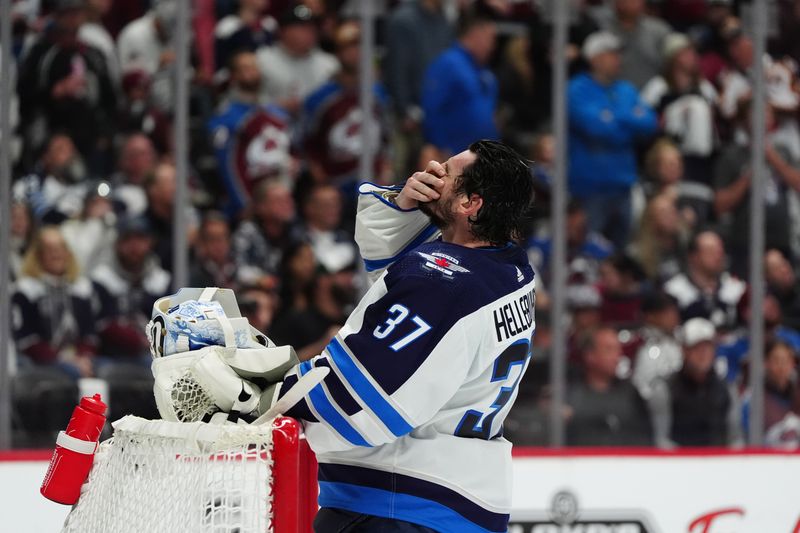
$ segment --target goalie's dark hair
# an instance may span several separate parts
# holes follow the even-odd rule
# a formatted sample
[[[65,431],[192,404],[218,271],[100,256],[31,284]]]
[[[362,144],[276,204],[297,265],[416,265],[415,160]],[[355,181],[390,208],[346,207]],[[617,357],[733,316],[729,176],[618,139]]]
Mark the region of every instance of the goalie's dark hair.
[[[529,209],[533,200],[533,181],[528,161],[507,145],[496,141],[482,140],[469,145],[469,150],[477,155],[476,160],[465,168],[455,183],[456,192],[469,195],[478,194],[483,200],[483,205],[474,216],[470,218],[471,230],[476,239],[487,241],[494,245],[501,245],[524,238],[529,228],[528,219]]]

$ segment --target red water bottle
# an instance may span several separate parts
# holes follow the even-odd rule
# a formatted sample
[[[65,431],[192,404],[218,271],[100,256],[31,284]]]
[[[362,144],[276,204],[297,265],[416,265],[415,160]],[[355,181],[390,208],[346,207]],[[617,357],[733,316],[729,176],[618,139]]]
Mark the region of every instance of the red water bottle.
[[[59,433],[49,467],[40,490],[42,495],[55,502],[70,505],[75,504],[80,496],[80,490],[91,469],[94,455],[105,421],[106,406],[98,393],[91,397],[83,397],[73,413],[66,430]]]

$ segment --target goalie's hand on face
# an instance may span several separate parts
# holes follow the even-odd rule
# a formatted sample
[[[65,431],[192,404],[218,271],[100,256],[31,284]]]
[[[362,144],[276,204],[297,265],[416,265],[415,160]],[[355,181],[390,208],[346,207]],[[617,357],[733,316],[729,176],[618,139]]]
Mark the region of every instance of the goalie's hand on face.
[[[438,200],[440,196],[440,192],[444,186],[444,182],[442,178],[446,176],[446,171],[443,165],[433,160],[429,162],[424,171],[414,173],[406,182],[401,191],[395,199],[396,205],[402,209],[412,209],[418,207],[420,202],[424,203],[432,201]]]

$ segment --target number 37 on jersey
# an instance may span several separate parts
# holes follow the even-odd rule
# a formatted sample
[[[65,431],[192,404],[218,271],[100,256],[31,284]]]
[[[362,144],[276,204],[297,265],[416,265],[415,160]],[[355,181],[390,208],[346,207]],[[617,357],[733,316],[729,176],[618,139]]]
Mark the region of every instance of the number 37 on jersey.
[[[420,316],[411,312],[408,308],[400,304],[394,304],[389,309],[387,318],[373,330],[373,336],[377,339],[391,342],[390,347],[393,351],[398,352],[423,336],[431,330],[431,326]],[[490,407],[488,413],[470,409],[464,415],[455,432],[457,436],[468,438],[478,438],[486,440],[499,436],[491,434],[492,423],[497,415],[506,405],[510,401],[519,382],[520,375],[511,383],[505,383],[501,386],[497,397]],[[495,360],[491,378],[491,382],[507,382],[511,374],[512,367],[525,364],[530,354],[530,340],[524,339],[513,343],[500,354]],[[393,335],[397,326],[404,322],[409,319],[414,325],[414,329],[400,337]]]

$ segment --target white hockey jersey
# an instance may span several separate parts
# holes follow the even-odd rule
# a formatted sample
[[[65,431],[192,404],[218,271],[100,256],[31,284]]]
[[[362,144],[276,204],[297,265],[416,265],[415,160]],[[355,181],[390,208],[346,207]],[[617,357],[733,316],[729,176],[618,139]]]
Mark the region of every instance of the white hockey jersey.
[[[504,247],[472,249],[435,240],[425,216],[417,211],[402,211],[384,198],[378,188],[361,186],[357,239],[368,269],[381,275],[322,354],[287,373],[285,390],[312,367],[331,367],[326,380],[286,414],[303,420],[306,436],[319,461],[320,505],[411,522],[446,532],[506,531],[511,500],[511,444],[501,436],[503,422],[516,396],[518,383],[527,366],[534,327],[534,275],[524,251],[511,243]]]

